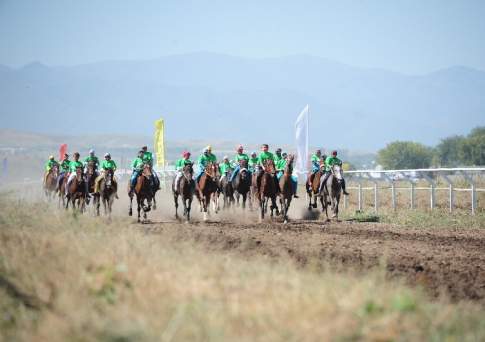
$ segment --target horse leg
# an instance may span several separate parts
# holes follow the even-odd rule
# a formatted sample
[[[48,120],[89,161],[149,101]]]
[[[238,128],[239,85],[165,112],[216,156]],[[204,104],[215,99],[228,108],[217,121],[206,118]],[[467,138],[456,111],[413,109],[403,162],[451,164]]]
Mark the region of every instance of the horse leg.
[[[173,196],[174,196],[175,211],[175,215],[176,219],[180,218],[178,216],[178,196],[175,192]],[[182,200],[183,202],[183,197]]]
[[[142,204],[139,198],[137,196],[137,212],[138,216],[137,218],[137,222],[138,222],[142,221],[140,220],[141,214],[140,215],[141,209]]]
[[[128,212],[129,216],[132,216],[132,209],[133,195],[131,196],[130,197],[129,214]]]
[[[188,201],[187,210],[187,222],[191,221],[190,220],[190,215],[192,200],[191,196],[187,201]]]
[[[265,198],[263,197],[259,199],[260,213],[259,222],[262,222],[263,218],[264,220],[265,206]]]
[[[242,196],[242,208],[244,211],[246,207],[247,193],[243,193]],[[239,205],[239,194],[238,192],[238,198],[237,196],[238,203],[238,207]]]
[[[156,210],[157,205],[156,202],[155,193],[153,196],[153,210]]]

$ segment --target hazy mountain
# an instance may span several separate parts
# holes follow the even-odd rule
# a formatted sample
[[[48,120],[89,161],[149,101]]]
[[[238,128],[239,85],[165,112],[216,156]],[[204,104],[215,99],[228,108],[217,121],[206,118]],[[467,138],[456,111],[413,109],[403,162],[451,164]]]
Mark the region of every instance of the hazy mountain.
[[[415,140],[434,145],[440,138],[454,134],[464,134],[473,127],[485,124],[485,72],[463,67],[454,67],[437,71],[426,75],[410,76],[384,70],[356,68],[321,58],[299,55],[280,58],[249,59],[210,53],[196,53],[167,57],[146,61],[112,61],[69,67],[51,67],[35,62],[18,69],[0,67],[0,112],[2,127],[58,134],[78,135],[111,132],[151,135],[153,121],[161,115],[165,118],[168,138],[172,140],[197,139],[281,143],[292,143],[295,118],[306,103],[310,104],[310,141],[312,145],[366,149],[377,149],[394,140]]]

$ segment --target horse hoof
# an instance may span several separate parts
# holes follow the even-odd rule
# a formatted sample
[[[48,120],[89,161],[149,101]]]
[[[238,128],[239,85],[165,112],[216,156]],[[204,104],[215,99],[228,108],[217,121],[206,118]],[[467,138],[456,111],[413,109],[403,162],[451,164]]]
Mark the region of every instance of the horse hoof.
[[[317,208],[317,204],[312,204],[313,209],[314,208]]]
[[[130,216],[132,216],[132,211],[130,210],[128,214]]]

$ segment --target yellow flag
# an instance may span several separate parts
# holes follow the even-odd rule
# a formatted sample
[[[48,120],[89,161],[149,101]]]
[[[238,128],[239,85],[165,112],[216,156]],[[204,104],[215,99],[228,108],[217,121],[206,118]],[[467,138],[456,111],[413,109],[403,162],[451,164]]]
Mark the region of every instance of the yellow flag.
[[[159,166],[164,167],[165,165],[165,155],[164,132],[164,123],[163,119],[160,119],[155,121],[154,149],[156,156],[156,165]]]

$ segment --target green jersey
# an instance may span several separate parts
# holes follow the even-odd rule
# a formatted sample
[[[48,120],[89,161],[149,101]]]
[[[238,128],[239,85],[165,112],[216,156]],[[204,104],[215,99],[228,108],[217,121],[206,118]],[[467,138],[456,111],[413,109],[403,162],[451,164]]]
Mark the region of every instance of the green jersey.
[[[95,168],[98,168],[99,164],[99,160],[98,157],[94,156],[93,157],[89,156],[84,159],[84,164],[85,166],[89,164],[90,163],[94,163]]]
[[[153,164],[153,155],[152,153],[147,151],[148,152],[144,152],[142,159],[145,164],[149,164],[151,167]]]
[[[111,160],[103,160],[102,165],[101,163],[101,168],[104,170],[111,170],[115,171],[117,167],[115,162],[114,161],[110,159]]]
[[[283,158],[281,154],[279,155],[275,153],[274,156],[274,160],[276,166]]]
[[[247,154],[241,153],[239,153],[235,155],[234,159],[234,163],[237,165],[239,165],[241,160],[245,160],[245,161],[249,162],[249,158]]]
[[[270,152],[261,152],[258,157],[258,163],[259,163],[263,165],[265,161],[270,160],[274,161],[274,157],[272,153]]]
[[[191,164],[192,164],[192,161],[189,159],[182,158],[176,161],[176,170],[182,170],[186,165]]]
[[[79,161],[72,160],[69,165],[69,170],[71,173],[75,173],[77,168],[83,168],[83,163],[78,160]]]
[[[255,158],[250,158],[248,164],[248,168],[249,166],[250,171],[254,171],[255,169],[255,167],[258,163],[258,159],[259,161],[258,157],[253,157]]]
[[[319,164],[320,160],[320,157],[315,154],[314,153],[311,157],[311,163],[318,164]]]
[[[137,159],[134,159],[131,165],[134,170],[142,170],[144,163],[143,159],[139,157],[135,158]]]
[[[217,160],[215,155],[211,153],[206,154],[202,154],[198,159],[198,162],[199,166],[204,167],[209,163],[216,163]]]
[[[342,163],[342,162],[339,158],[331,156],[330,156],[326,158],[325,163],[325,169],[326,171],[330,171],[332,166],[335,165],[341,165]]]
[[[277,171],[283,171],[285,168],[287,163],[286,159],[282,158],[277,161],[276,160],[275,167]]]
[[[69,172],[71,160],[70,162],[68,159],[64,159],[66,160],[63,160],[60,166],[61,167],[61,171],[64,172]]]
[[[227,163],[223,163],[219,165],[219,170],[222,175],[224,175],[224,174],[232,169],[231,165],[228,161]]]
[[[45,167],[46,171],[50,171],[53,167],[57,165],[57,166],[59,165],[57,161],[53,160],[48,160],[46,164],[45,163]]]

